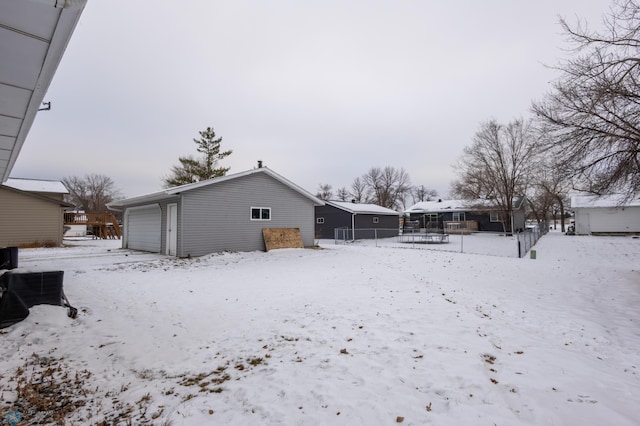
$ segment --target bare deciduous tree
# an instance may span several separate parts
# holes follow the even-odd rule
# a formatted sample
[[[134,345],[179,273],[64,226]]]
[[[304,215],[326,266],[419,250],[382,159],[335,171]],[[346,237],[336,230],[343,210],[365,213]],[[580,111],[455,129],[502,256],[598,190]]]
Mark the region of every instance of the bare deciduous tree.
[[[547,155],[540,155],[540,161],[536,162],[535,172],[531,177],[531,193],[528,195],[529,205],[536,220],[540,222],[547,219],[554,214],[554,227],[555,225],[555,213],[560,213],[561,219],[561,231],[565,232],[565,204],[570,188],[570,183],[565,174],[555,161],[554,157]]]
[[[357,176],[352,183],[350,195],[351,195],[353,201],[357,203],[363,203],[368,201],[368,189],[363,179]]]
[[[75,176],[63,177],[62,182],[70,193],[65,197],[66,201],[72,204],[78,209],[88,212],[105,212],[108,210],[106,206],[109,202],[113,201],[121,196],[120,191],[115,188],[115,184],[110,177],[98,174],[89,174],[82,178]]]
[[[532,110],[538,116],[548,132],[553,134],[552,143],[546,146],[557,156],[562,168],[571,172],[575,188],[595,193],[622,192],[630,196],[640,191],[640,80],[640,3],[635,0],[615,0],[609,14],[604,18],[604,29],[600,32],[591,30],[585,23],[578,22],[574,27],[564,20],[560,22],[575,50],[575,56],[558,66],[563,75],[554,85],[554,89],[543,101],[533,104]]]
[[[414,204],[418,202],[427,201],[433,200],[433,199],[437,198],[438,194],[436,190],[427,188],[423,185],[413,187],[412,192],[412,196]]]
[[[490,200],[499,210],[506,230],[511,231],[510,219],[513,213],[513,202],[515,197],[526,194],[527,188],[537,152],[535,132],[528,122],[518,119],[503,126],[496,121],[492,120],[482,124],[474,136],[472,145],[465,147],[463,154],[455,166],[458,176],[452,187],[452,193],[463,198],[471,200],[478,199]]]
[[[400,207],[403,202],[406,195],[411,187],[409,175],[403,168],[398,169],[388,166],[382,169],[378,167],[371,168],[362,178],[363,181],[370,190],[371,198],[372,202],[383,207],[392,209],[396,207]]]

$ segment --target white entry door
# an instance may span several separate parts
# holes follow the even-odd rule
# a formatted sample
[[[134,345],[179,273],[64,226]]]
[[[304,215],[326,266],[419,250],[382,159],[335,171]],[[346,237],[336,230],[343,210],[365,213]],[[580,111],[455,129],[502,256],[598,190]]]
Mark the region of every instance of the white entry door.
[[[166,254],[170,256],[176,256],[177,250],[177,204],[167,204],[167,224],[166,228],[167,232],[166,241]]]

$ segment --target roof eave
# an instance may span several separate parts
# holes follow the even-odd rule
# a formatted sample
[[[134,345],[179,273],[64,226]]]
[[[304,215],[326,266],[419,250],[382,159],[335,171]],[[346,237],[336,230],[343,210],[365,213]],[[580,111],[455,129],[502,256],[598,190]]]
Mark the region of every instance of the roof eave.
[[[87,0],[68,0],[63,2],[52,2],[52,7],[59,3],[63,6],[50,43],[37,81],[28,105],[6,165],[0,177],[0,183],[5,182],[8,178],[22,148],[51,82],[77,24]]]

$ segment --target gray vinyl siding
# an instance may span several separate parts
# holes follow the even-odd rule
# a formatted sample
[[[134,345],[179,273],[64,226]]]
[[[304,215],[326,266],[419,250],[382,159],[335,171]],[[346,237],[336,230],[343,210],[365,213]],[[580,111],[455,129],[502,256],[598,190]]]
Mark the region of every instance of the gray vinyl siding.
[[[35,244],[48,244],[61,245],[63,237],[63,209],[57,201],[50,201],[6,188],[0,188],[0,247],[9,246],[17,246]]]
[[[386,238],[398,236],[399,230],[399,215],[369,214],[356,214],[355,218],[356,238]],[[378,217],[378,223],[373,222],[374,217]],[[366,230],[368,231],[364,231],[358,232],[357,229]]]
[[[315,207],[315,218],[323,218],[324,222],[325,223],[319,224],[315,220],[315,237],[321,239],[334,239],[335,235],[335,228],[352,228],[352,214],[348,212],[331,205],[327,205]]]
[[[300,228],[304,246],[311,246],[314,242],[314,205],[312,201],[280,182],[265,174],[253,174],[182,193],[181,203],[178,207],[178,256],[198,256],[217,251],[252,251],[265,249],[261,228]],[[271,207],[271,221],[250,221],[250,207]]]
[[[360,239],[377,238],[384,238],[398,235],[399,223],[399,215],[395,214],[392,215],[380,213],[376,214],[370,213],[361,213],[353,215],[352,213],[327,204],[328,205],[315,207],[315,218],[321,217],[325,220],[323,224],[315,223],[315,232],[316,238],[332,239],[335,238],[335,229],[345,227],[351,229],[354,225],[356,229],[356,238]],[[378,217],[379,223],[372,222],[374,217]]]

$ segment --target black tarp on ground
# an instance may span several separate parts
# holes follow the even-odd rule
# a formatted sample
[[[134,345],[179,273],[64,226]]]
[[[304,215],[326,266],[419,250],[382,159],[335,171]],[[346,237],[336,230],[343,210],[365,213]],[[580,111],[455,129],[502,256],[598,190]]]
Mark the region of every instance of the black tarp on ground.
[[[69,307],[69,317],[75,317],[77,311],[69,305],[63,291],[63,271],[31,272],[20,272],[15,269],[3,273],[0,277],[0,328],[4,328],[23,320],[28,316],[29,308],[38,304],[45,304]]]

